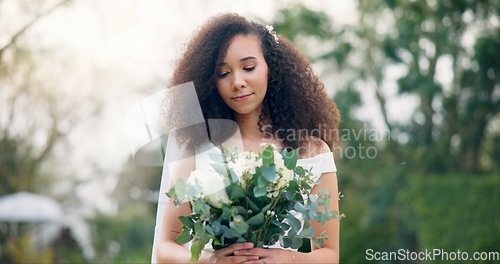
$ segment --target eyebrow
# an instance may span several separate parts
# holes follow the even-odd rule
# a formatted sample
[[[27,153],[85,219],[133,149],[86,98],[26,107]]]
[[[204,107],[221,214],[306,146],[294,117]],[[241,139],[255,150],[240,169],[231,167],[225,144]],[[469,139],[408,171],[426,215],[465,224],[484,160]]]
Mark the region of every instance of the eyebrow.
[[[242,58],[238,61],[242,62],[254,59],[256,60],[257,58],[253,56],[249,56]],[[223,63],[218,63],[217,66],[222,66],[228,64],[225,62],[221,62]]]

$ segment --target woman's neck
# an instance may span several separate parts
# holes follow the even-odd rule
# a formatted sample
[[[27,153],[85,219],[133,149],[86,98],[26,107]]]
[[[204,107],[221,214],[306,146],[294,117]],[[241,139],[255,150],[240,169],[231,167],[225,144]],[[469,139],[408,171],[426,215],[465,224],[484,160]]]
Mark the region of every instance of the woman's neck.
[[[279,140],[268,135],[261,131],[261,127],[259,127],[259,120],[261,112],[254,111],[254,112],[248,114],[242,115],[235,112],[235,120],[239,127],[241,138],[245,150],[251,150],[257,152],[261,151],[260,143],[264,142],[271,144],[276,144],[280,149],[282,144]],[[261,123],[263,129],[267,125],[264,119]]]
[[[265,135],[261,131],[259,126],[259,122],[260,112],[255,111],[247,114],[241,114],[235,113],[235,120],[238,124],[241,136],[244,140],[257,140],[263,138]]]

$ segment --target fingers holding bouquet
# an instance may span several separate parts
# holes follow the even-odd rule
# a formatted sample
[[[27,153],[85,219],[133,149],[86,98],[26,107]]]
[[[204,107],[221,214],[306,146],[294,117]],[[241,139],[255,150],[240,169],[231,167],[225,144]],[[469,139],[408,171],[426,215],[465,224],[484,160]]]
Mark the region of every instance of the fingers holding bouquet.
[[[244,262],[245,264],[249,264],[253,263],[257,264],[284,263],[294,263],[295,259],[291,250],[279,249],[254,248],[253,248],[248,249],[244,249],[235,251],[233,255],[240,256],[255,256],[258,258]]]
[[[235,243],[225,248],[211,252],[205,255],[200,258],[199,263],[254,263],[251,261],[259,261],[259,256],[252,254],[236,254],[236,252],[246,252],[253,248],[253,243]]]

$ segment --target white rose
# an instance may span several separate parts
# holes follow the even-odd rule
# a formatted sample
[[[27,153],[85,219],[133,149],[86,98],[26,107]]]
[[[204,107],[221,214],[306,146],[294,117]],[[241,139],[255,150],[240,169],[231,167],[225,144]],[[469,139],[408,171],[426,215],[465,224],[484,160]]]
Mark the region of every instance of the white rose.
[[[274,160],[276,171],[278,172],[283,170],[286,169],[282,155],[278,151],[274,151]]]
[[[245,152],[247,153],[243,153],[243,157],[244,157],[246,161],[245,166],[246,170],[251,174],[255,174],[256,168],[262,165],[262,161],[261,160],[257,154],[253,152]]]
[[[277,183],[277,185],[276,187],[278,190],[287,186],[290,181],[293,180],[293,171],[289,170],[285,168],[280,172],[280,176],[281,176]]]
[[[228,181],[226,177],[219,174],[212,169],[207,170],[209,171],[204,171],[196,170],[191,173],[187,183],[199,185],[202,189],[202,193],[206,198],[208,203],[214,207],[218,208],[222,208],[223,204],[229,204],[232,202],[229,198],[225,189],[228,185]]]
[[[256,167],[261,166],[261,161],[258,155],[249,151],[239,153],[234,162],[229,162],[228,167],[235,173],[238,178],[240,182],[241,187],[246,188],[248,182],[251,181],[252,176],[256,171]]]

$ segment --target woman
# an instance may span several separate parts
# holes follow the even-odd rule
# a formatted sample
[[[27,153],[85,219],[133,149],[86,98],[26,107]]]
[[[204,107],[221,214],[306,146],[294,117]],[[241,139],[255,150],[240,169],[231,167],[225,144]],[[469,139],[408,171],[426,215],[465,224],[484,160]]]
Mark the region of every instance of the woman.
[[[198,167],[196,150],[208,136],[211,146],[225,145],[229,147],[239,145],[233,141],[234,135],[239,133],[241,142],[239,150],[261,152],[260,142],[272,143],[280,148],[299,149],[301,161],[319,169],[317,177],[324,180],[313,188],[312,193],[326,187],[333,193],[338,193],[336,173],[332,152],[337,140],[337,128],[340,118],[336,107],[323,90],[324,86],[313,72],[309,63],[287,39],[280,37],[271,29],[245,19],[235,14],[224,14],[210,19],[192,38],[178,64],[171,80],[171,86],[193,81],[195,87],[204,120],[232,120],[238,125],[229,130],[226,123],[211,122],[208,133],[205,129],[187,129],[178,134],[177,140],[185,146],[183,157],[189,157],[178,161],[170,168],[174,177],[185,177],[191,171]],[[320,249],[311,243],[312,252],[303,253],[277,247],[265,249],[255,247],[250,243],[237,243],[217,251],[203,251],[199,263],[300,263],[339,262],[339,219],[333,219],[322,225],[313,221],[312,225],[316,230],[318,235],[325,230],[329,238]],[[160,222],[161,230],[155,240],[156,262],[187,263],[190,258],[190,251],[182,245],[176,244],[174,240],[181,231],[181,224],[177,217],[191,213],[188,205],[175,206],[170,202],[165,205]],[[338,198],[333,196],[330,204],[332,209],[338,211]],[[171,115],[166,123],[173,127],[179,118]]]

